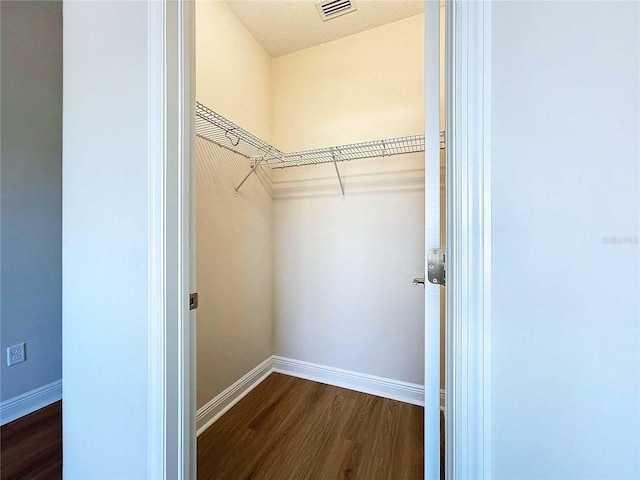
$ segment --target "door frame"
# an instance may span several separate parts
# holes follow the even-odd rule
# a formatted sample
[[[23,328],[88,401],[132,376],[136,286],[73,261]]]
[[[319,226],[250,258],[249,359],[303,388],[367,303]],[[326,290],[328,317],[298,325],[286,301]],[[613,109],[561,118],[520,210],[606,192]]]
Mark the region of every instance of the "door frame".
[[[195,2],[191,0],[148,0],[147,38],[149,65],[147,82],[148,102],[148,242],[149,246],[147,299],[148,305],[148,427],[147,478],[152,479],[196,479],[196,454],[195,335],[195,311],[189,310],[189,293],[194,285],[195,269],[191,265],[195,257],[194,215],[195,141]]]
[[[188,310],[188,297],[195,275],[193,226],[194,170],[195,34],[195,3],[191,0],[150,0],[147,35],[150,63],[148,79],[148,126],[149,272],[148,414],[148,479],[195,479],[196,458],[195,399],[195,330],[194,313]],[[446,385],[445,410],[447,447],[446,452],[446,478],[491,478],[491,95],[491,0],[446,0],[446,177],[447,196]]]
[[[447,265],[445,367],[446,372],[445,425],[445,469],[447,478],[464,479],[491,479],[491,0],[448,0],[446,6],[446,153],[446,225]]]

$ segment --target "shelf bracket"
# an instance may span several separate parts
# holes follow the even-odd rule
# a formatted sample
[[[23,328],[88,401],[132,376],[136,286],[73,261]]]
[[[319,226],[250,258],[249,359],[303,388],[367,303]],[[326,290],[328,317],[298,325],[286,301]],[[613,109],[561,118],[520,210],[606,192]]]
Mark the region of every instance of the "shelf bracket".
[[[257,161],[248,174],[247,174],[236,188],[235,191],[235,196],[237,196],[239,191],[239,190],[251,175],[253,174],[263,161],[265,161],[266,157],[269,152],[269,150],[266,154],[261,157],[259,161]]]
[[[345,197],[345,193],[344,188],[341,177],[338,167],[337,162],[335,151],[332,152],[334,166],[336,171],[337,176],[339,181],[340,187],[342,194],[343,198]]]

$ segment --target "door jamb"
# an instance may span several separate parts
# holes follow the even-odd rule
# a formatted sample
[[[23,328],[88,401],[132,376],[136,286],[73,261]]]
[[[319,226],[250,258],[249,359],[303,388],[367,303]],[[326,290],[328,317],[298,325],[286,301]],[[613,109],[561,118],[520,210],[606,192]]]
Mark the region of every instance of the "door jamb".
[[[147,477],[154,479],[195,479],[195,399],[191,378],[194,373],[192,354],[195,325],[188,301],[192,274],[190,266],[192,233],[190,220],[193,191],[192,187],[194,110],[194,2],[187,0],[147,1],[148,95],[148,231],[149,252],[148,263],[148,380],[148,400]]]
[[[447,134],[446,171],[447,218],[446,363],[445,435],[447,448],[445,454],[446,478],[465,479],[491,478],[491,155],[491,0],[476,1],[452,0],[446,4],[446,130]]]

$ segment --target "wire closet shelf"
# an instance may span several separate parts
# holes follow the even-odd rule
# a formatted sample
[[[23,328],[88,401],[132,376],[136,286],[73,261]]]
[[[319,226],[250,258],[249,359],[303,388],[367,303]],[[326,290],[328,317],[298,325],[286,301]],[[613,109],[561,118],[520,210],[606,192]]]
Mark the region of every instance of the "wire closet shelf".
[[[252,169],[236,189],[236,193],[258,166],[263,165],[272,168],[280,168],[328,163],[334,163],[343,195],[344,191],[338,168],[337,162],[376,157],[421,152],[425,150],[425,138],[423,134],[351,144],[287,153],[283,152],[237,125],[199,102],[196,102],[196,135],[239,154],[249,159]]]

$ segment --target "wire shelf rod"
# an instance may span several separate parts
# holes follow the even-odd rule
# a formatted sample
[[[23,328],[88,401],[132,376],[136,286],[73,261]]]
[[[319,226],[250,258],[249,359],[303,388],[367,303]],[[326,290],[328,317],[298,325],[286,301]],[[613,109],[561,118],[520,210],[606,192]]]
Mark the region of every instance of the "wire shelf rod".
[[[196,102],[196,134],[199,136],[230,150],[249,158],[260,156],[267,152],[272,152],[273,155],[283,156],[282,152],[266,142],[207,107],[200,102]]]
[[[337,163],[344,161],[377,157],[385,157],[402,154],[421,152],[425,150],[425,139],[424,134],[386,139],[286,153],[283,152],[207,107],[200,102],[196,102],[196,135],[237,153],[250,160],[251,169],[236,189],[236,194],[258,167],[281,168],[329,163],[333,163],[340,183],[341,190],[344,197],[344,187]]]

